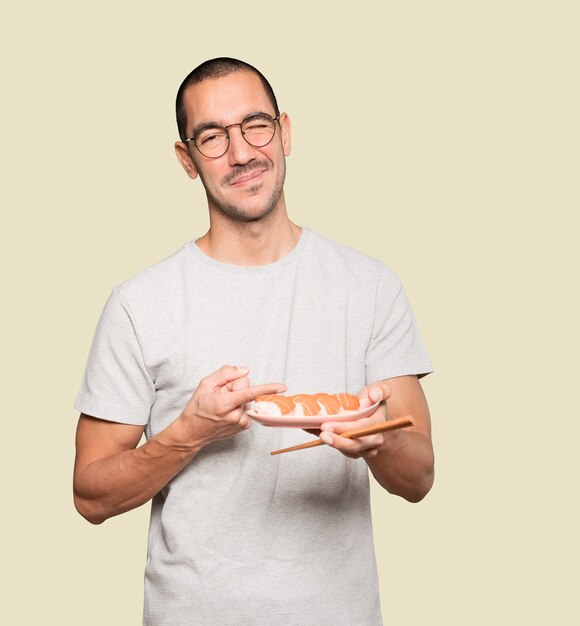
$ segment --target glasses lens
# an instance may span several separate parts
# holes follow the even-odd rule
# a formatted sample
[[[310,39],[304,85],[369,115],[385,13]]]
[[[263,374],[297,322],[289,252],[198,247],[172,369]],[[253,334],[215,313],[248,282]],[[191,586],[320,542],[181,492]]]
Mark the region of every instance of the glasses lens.
[[[255,147],[261,147],[267,145],[273,138],[275,130],[275,122],[268,114],[257,114],[247,118],[242,122],[241,129],[246,141]]]
[[[197,147],[202,154],[211,158],[219,157],[226,152],[228,145],[228,136],[225,128],[218,127],[204,128],[196,135],[195,142]]]

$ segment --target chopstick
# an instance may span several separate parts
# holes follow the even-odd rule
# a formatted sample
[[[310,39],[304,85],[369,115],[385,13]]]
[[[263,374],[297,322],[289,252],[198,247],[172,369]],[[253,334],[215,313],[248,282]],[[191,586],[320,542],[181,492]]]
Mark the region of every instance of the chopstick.
[[[411,415],[387,421],[381,424],[368,426],[360,429],[348,431],[339,435],[346,438],[354,438],[366,435],[375,434],[381,432],[403,428],[414,425],[414,420]],[[283,449],[273,451],[269,454],[274,455],[323,445],[323,443],[319,438],[315,440]]]

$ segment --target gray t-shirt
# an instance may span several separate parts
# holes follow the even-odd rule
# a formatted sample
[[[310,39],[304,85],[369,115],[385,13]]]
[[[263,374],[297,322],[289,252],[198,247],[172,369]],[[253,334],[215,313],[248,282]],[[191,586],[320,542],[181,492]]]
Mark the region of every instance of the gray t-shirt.
[[[255,267],[235,266],[212,260],[191,242],[165,260],[114,288],[100,318],[75,406],[80,412],[115,422],[144,425],[147,438],[159,432],[179,415],[201,379],[225,364],[249,366],[251,383],[285,382],[289,393],[356,392],[367,383],[400,375],[428,373],[432,370],[400,281],[383,263],[304,228],[299,242],[290,253],[275,263]],[[144,624],[151,626],[272,626],[373,626],[381,624],[378,588],[371,524],[368,471],[364,460],[352,460],[327,447],[272,457],[268,452],[308,440],[301,429],[271,428],[257,424],[231,438],[208,445],[153,499],[145,580]]]

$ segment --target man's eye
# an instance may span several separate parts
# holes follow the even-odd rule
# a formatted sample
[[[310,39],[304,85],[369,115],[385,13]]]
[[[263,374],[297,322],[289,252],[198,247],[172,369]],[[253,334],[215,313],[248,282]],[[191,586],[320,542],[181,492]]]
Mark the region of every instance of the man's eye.
[[[225,137],[225,133],[214,132],[212,133],[204,133],[198,138],[198,142],[202,145],[206,145],[217,142]]]
[[[251,118],[246,121],[243,127],[244,132],[258,135],[264,133],[271,133],[273,128],[273,123],[271,119],[260,116],[256,116],[255,118]]]

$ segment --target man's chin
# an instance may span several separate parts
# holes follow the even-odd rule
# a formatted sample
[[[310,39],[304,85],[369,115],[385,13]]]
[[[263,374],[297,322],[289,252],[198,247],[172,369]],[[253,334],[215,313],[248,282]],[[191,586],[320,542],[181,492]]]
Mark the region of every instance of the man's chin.
[[[233,220],[247,222],[253,222],[261,220],[271,213],[276,207],[276,203],[270,203],[265,206],[262,202],[256,205],[249,204],[245,206],[235,205],[215,205],[219,212]]]
[[[239,210],[235,210],[227,213],[229,217],[245,222],[253,222],[260,221],[272,212],[273,208],[255,208],[257,209]]]
[[[208,194],[208,199],[210,206],[216,211],[224,216],[236,221],[243,222],[255,222],[263,219],[273,212],[279,204],[282,194],[282,189],[277,187],[274,193],[267,194],[262,184],[262,182],[252,187],[247,189],[243,197],[239,197],[231,202],[225,201],[225,198],[221,198]]]

